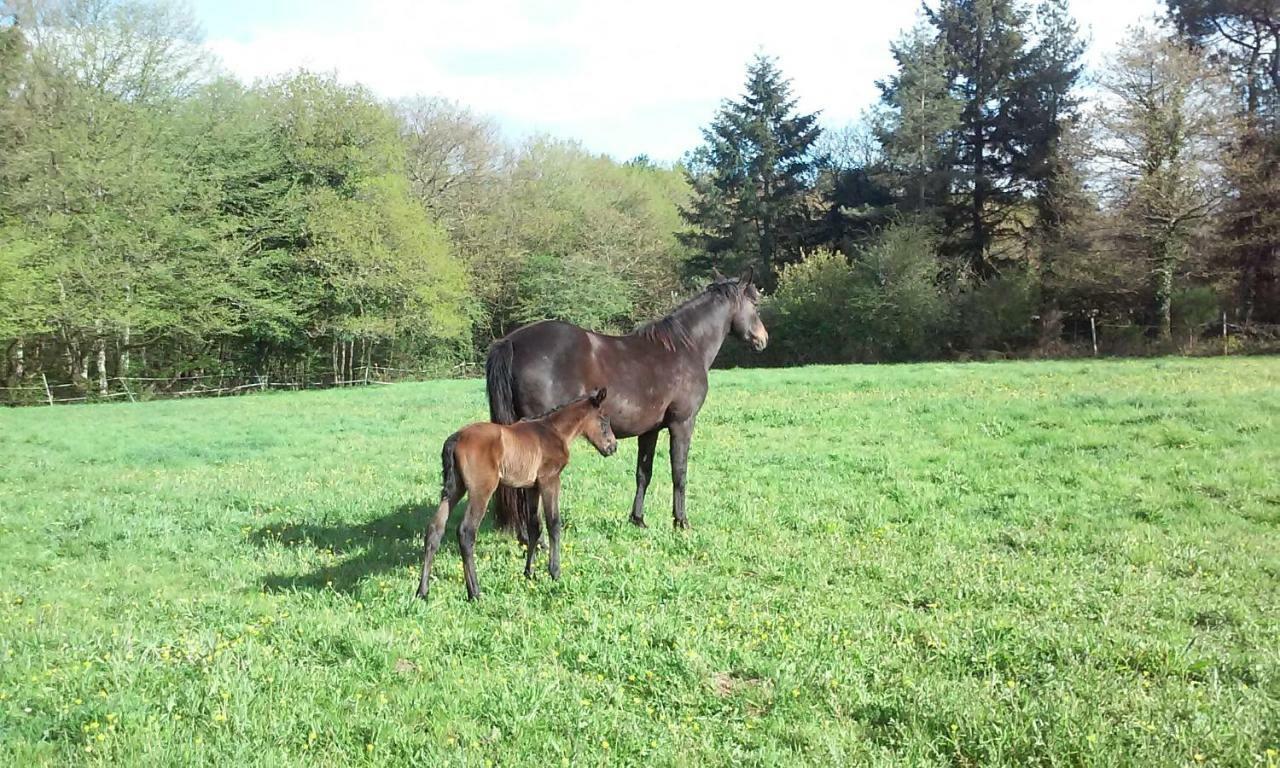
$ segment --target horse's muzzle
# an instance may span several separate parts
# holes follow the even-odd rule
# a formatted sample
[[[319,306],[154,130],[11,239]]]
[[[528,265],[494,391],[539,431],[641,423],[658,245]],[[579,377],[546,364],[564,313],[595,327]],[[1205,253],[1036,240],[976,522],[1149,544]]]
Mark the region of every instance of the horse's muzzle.
[[[758,336],[753,334],[750,340],[750,345],[755,352],[761,352],[767,347],[768,339],[767,334]]]

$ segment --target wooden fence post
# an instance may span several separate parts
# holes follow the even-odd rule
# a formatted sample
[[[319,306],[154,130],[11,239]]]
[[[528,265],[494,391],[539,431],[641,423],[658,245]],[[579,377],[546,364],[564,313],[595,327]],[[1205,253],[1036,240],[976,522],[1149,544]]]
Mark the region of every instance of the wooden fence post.
[[[41,375],[46,393],[48,404],[51,406],[55,403],[45,374],[42,370]]]

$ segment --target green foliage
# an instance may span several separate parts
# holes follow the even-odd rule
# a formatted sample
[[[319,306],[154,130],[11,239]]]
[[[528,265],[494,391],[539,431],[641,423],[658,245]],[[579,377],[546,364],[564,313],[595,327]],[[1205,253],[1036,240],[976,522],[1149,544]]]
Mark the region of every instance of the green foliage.
[[[854,293],[854,273],[843,254],[821,249],[807,255],[802,261],[784,266],[777,290],[765,306],[764,319],[771,335],[770,355],[792,364],[803,364],[840,361],[853,359],[858,341],[855,334],[856,320],[849,315],[848,306]]]
[[[624,331],[634,310],[631,300],[631,286],[618,275],[599,270],[598,265],[576,254],[564,257],[547,254],[534,254],[523,262],[518,278],[519,303],[514,319],[522,324],[545,319],[560,319],[593,329]]]
[[[1195,338],[1206,328],[1220,319],[1222,310],[1221,298],[1212,287],[1200,285],[1183,286],[1173,294],[1172,301],[1172,331],[1175,339],[1180,341]]]
[[[679,224],[678,205],[687,198],[687,188],[678,171],[640,164],[620,165],[607,158],[589,153],[576,144],[540,139],[523,146],[498,182],[492,205],[462,228],[461,241],[477,245],[466,255],[487,314],[490,334],[500,335],[524,321],[549,317],[590,320],[611,328],[624,328],[666,311],[679,285],[677,274],[685,252],[674,236]]]
[[[777,354],[790,363],[906,360],[923,358],[938,352],[938,337],[948,306],[936,283],[939,268],[934,237],[923,225],[899,224],[887,229],[878,240],[855,253],[851,260],[830,251],[816,251],[803,261],[785,268],[776,294],[769,307],[768,321]]]
[[[677,534],[657,522],[670,506],[665,440],[660,442],[647,531],[626,524],[634,474],[634,440],[608,460],[579,442],[564,477],[563,578],[523,578],[523,550],[485,525],[475,549],[484,597],[466,604],[453,525],[437,557],[430,602],[413,601],[424,523],[435,507],[441,441],[462,423],[487,417],[482,386],[473,380],[212,400],[0,411],[0,765],[562,765],[1189,765],[1266,766],[1280,720],[1279,548],[1274,467],[1280,466],[1280,360],[1228,359],[818,367],[780,371],[715,371],[693,443],[688,490],[692,531]]]
[[[1033,318],[1040,304],[1036,284],[1027,273],[1012,271],[984,282],[963,286],[955,298],[954,313],[958,346],[963,349],[1012,351],[1027,346],[1035,340],[1036,328]]]

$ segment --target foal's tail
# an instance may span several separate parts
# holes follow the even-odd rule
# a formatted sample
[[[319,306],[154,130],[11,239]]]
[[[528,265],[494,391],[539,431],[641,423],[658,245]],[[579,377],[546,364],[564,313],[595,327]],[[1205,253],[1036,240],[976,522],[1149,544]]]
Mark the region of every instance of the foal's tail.
[[[518,420],[515,407],[513,384],[513,344],[508,338],[498,340],[492,345],[486,361],[486,383],[491,422],[501,424],[512,424]],[[509,488],[501,485],[495,497],[495,514],[498,527],[513,529],[522,541],[526,536],[526,521],[532,505],[532,493]]]
[[[449,436],[443,445],[441,456],[442,472],[442,501],[456,502],[460,495],[459,479],[456,460],[455,451],[461,432],[456,432]]]

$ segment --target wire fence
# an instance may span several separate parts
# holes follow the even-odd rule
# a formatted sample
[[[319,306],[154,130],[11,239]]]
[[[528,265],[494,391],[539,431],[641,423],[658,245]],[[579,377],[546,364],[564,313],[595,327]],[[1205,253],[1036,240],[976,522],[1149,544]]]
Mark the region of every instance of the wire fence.
[[[246,375],[233,373],[187,374],[169,377],[145,376],[128,376],[92,377],[73,383],[51,383],[43,372],[38,378],[12,386],[0,386],[0,402],[9,405],[50,405],[126,400],[132,402],[146,400],[230,396],[252,392],[279,390],[284,391],[317,390],[359,386],[373,386],[443,377],[462,378],[478,375],[478,367],[472,363],[464,363],[447,370],[435,369],[411,369],[373,365],[358,370],[359,376],[343,379],[331,371],[314,372],[304,381],[275,380],[266,375]]]
[[[480,365],[471,361],[446,369],[417,369],[371,364],[342,374],[332,371],[309,371],[303,381],[239,372],[187,373],[171,376],[80,376],[74,383],[50,382],[44,373],[33,373],[0,388],[0,405],[24,406],[229,396],[275,390],[285,391],[316,390],[358,386],[374,386],[425,379],[474,377],[483,372]],[[1149,355],[1155,353],[1178,353],[1194,355],[1223,355],[1261,351],[1280,351],[1280,325],[1236,324],[1224,317],[1216,321],[1176,332],[1170,343],[1152,344],[1159,327],[1130,323],[1105,322],[1095,314],[1073,317],[1054,331],[1055,343],[1006,353],[995,350],[959,353],[957,359],[973,359],[977,357],[1088,357]],[[751,358],[730,354],[725,361],[744,365],[760,364]]]

